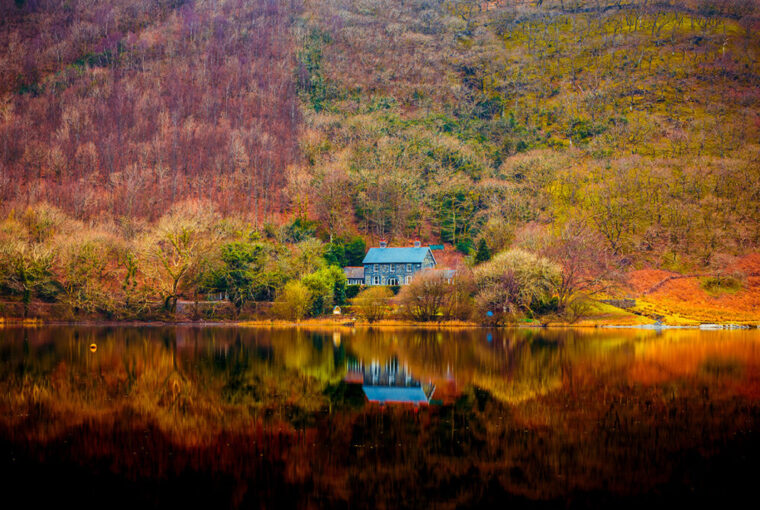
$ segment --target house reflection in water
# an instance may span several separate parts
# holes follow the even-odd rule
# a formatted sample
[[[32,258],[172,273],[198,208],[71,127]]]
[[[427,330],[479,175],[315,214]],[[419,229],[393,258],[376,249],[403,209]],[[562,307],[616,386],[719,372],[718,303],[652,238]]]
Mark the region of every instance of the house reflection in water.
[[[406,365],[399,365],[398,359],[394,358],[384,363],[373,361],[366,366],[361,360],[348,360],[347,365],[347,373],[345,380],[349,383],[362,384],[363,391],[369,401],[383,405],[388,403],[401,404],[412,404],[416,406],[428,404],[435,390],[435,385],[431,383],[424,384],[413,378]]]

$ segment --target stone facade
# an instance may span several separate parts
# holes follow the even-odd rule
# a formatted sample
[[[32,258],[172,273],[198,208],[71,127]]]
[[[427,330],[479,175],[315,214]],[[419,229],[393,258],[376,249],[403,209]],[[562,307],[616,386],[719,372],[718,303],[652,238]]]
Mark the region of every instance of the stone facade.
[[[420,261],[420,257],[409,257],[405,260],[402,252],[400,257],[386,256],[381,258],[397,260],[393,262],[374,262],[364,263],[364,283],[369,286],[378,285],[404,285],[410,282],[414,274],[422,270],[435,267],[435,260],[429,248]],[[375,248],[381,250],[394,250],[394,248]]]

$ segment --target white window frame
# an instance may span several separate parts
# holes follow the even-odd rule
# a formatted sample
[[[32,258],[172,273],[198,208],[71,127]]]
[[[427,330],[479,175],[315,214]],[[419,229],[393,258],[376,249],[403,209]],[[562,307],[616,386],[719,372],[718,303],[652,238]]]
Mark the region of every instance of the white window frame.
[[[374,276],[373,279],[373,285],[380,285],[380,276]]]
[[[409,285],[411,281],[411,276],[406,275],[404,281],[405,281],[405,285]]]
[[[407,264],[406,265],[406,271],[410,273],[412,272],[412,265],[413,264],[409,263]]]
[[[382,267],[382,272],[388,272],[388,264],[383,264]]]
[[[379,265],[377,264],[373,264],[373,271],[375,272],[379,272]]]

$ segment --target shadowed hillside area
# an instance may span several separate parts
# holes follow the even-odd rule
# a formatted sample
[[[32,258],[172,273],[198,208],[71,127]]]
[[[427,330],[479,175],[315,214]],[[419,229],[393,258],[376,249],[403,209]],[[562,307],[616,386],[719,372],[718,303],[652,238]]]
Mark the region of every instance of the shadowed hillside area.
[[[345,256],[349,243],[405,245],[415,237],[460,253],[455,265],[472,266],[506,250],[522,250],[558,263],[566,280],[547,293],[562,309],[576,293],[638,296],[635,269],[694,276],[691,281],[658,286],[640,309],[645,316],[658,316],[651,303],[701,292],[699,306],[707,310],[742,309],[741,320],[754,319],[758,271],[735,269],[760,249],[760,7],[753,0],[505,0],[489,2],[470,0],[108,0],[0,0],[0,240],[6,243],[0,273],[10,274],[13,259],[44,268],[58,290],[0,279],[0,294],[52,300],[65,293],[70,278],[108,280],[100,293],[126,301],[127,289],[150,289],[140,294],[172,303],[208,292],[229,292],[241,264],[257,267],[237,302],[275,299],[289,280],[327,265],[358,265],[362,258]],[[222,266],[233,271],[228,277],[208,276]],[[533,297],[526,306],[547,309]],[[284,265],[280,258],[303,258]],[[664,315],[683,315],[680,307]]]

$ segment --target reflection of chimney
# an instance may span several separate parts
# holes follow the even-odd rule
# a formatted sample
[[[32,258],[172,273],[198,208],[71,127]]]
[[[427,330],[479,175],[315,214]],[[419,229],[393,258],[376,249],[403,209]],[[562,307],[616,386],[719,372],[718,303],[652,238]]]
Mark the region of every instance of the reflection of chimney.
[[[414,243],[414,247],[417,248],[421,247],[421,244],[419,240],[415,240]]]
[[[386,248],[387,246],[387,241],[384,239],[380,241],[380,248]]]

